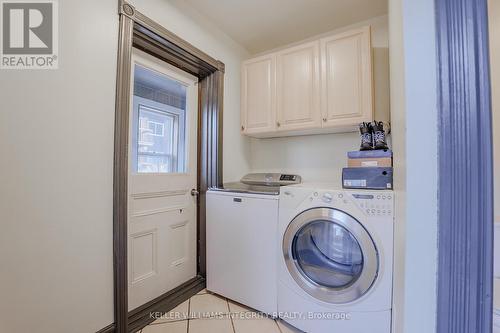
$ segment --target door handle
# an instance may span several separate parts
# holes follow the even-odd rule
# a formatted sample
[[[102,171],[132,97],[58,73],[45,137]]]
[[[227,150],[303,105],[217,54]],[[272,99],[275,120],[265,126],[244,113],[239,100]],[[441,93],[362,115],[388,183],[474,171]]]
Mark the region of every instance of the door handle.
[[[192,196],[198,196],[199,195],[199,191],[195,189],[192,189],[190,193],[191,193]]]

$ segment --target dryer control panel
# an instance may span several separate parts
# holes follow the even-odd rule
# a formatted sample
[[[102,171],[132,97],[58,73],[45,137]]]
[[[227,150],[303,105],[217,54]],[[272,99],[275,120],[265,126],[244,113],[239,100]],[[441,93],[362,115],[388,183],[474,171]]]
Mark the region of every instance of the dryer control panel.
[[[371,216],[393,216],[393,194],[389,192],[384,192],[379,194],[371,193],[352,193],[351,195],[357,205],[366,215]]]
[[[374,217],[392,217],[394,214],[394,193],[391,191],[382,191],[378,192],[372,191],[368,192],[352,190],[332,191],[316,190],[309,195],[308,202],[320,205],[334,206],[340,209],[346,205],[355,205],[358,209],[362,211],[364,215]],[[289,194],[289,191],[284,191],[285,195]]]

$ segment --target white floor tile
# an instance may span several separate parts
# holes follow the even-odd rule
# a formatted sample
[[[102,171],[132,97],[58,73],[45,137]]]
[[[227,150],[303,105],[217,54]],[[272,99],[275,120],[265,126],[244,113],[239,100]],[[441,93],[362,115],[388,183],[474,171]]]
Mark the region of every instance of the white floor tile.
[[[227,316],[222,317],[218,316],[218,317],[203,319],[197,319],[189,320],[189,330],[188,328],[189,333],[233,333],[233,329],[231,321]]]
[[[230,312],[233,313],[245,312],[254,311],[254,310],[247,307],[246,306],[239,303],[233,302],[235,301],[228,300],[229,308]]]
[[[178,321],[159,324],[153,324],[145,327],[142,331],[142,333],[187,333],[188,321],[189,320],[185,320],[181,321]]]
[[[280,333],[279,327],[278,327],[276,322],[272,319],[264,317],[258,318],[253,318],[249,316],[246,319],[243,315],[238,318],[233,316],[233,322],[235,330],[235,333],[253,333],[257,332],[262,333]],[[261,315],[254,312],[252,313],[245,313],[244,315],[254,314]]]
[[[302,333],[302,331],[279,319],[280,320],[277,320],[278,325],[281,332],[282,333]]]
[[[190,301],[190,316],[197,318],[204,318],[214,316],[218,314],[225,314],[229,313],[229,308],[226,299],[213,294],[202,294],[193,296]]]
[[[203,294],[209,293],[208,292],[206,288],[197,293],[198,295]]]
[[[189,300],[188,300],[177,306],[177,307],[166,313],[160,318],[155,321],[154,324],[155,324],[174,321],[185,320],[189,319]]]

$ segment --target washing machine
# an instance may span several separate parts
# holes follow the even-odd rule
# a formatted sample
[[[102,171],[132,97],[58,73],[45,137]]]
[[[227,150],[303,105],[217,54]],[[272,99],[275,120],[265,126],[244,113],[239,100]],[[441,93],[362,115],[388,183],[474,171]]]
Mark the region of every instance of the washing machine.
[[[280,194],[278,241],[278,314],[285,321],[299,329],[311,333],[343,332],[354,333],[391,333],[392,284],[393,264],[393,209],[394,195],[393,191],[345,190],[326,184],[303,184],[283,187]]]
[[[227,183],[220,187],[210,189],[206,194],[206,236],[207,290],[211,291],[252,308],[275,317],[277,309],[277,273],[275,255],[279,207],[279,195],[281,186],[300,183],[301,179],[300,175],[294,175],[275,173],[252,173],[243,177],[240,182]]]

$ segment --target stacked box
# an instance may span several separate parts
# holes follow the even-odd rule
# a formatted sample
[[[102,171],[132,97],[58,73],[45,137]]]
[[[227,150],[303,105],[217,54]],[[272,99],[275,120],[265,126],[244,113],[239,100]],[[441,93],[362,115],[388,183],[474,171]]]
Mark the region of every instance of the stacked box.
[[[388,149],[382,150],[356,151],[348,151],[348,167],[392,167],[392,151]]]
[[[383,150],[355,151],[348,152],[348,168],[343,168],[342,179],[343,188],[354,189],[372,189],[385,190],[393,188],[392,151],[388,149]]]
[[[353,189],[361,189],[384,190],[391,190],[393,187],[393,171],[392,167],[365,167],[363,168],[343,168],[342,183],[344,188]]]

